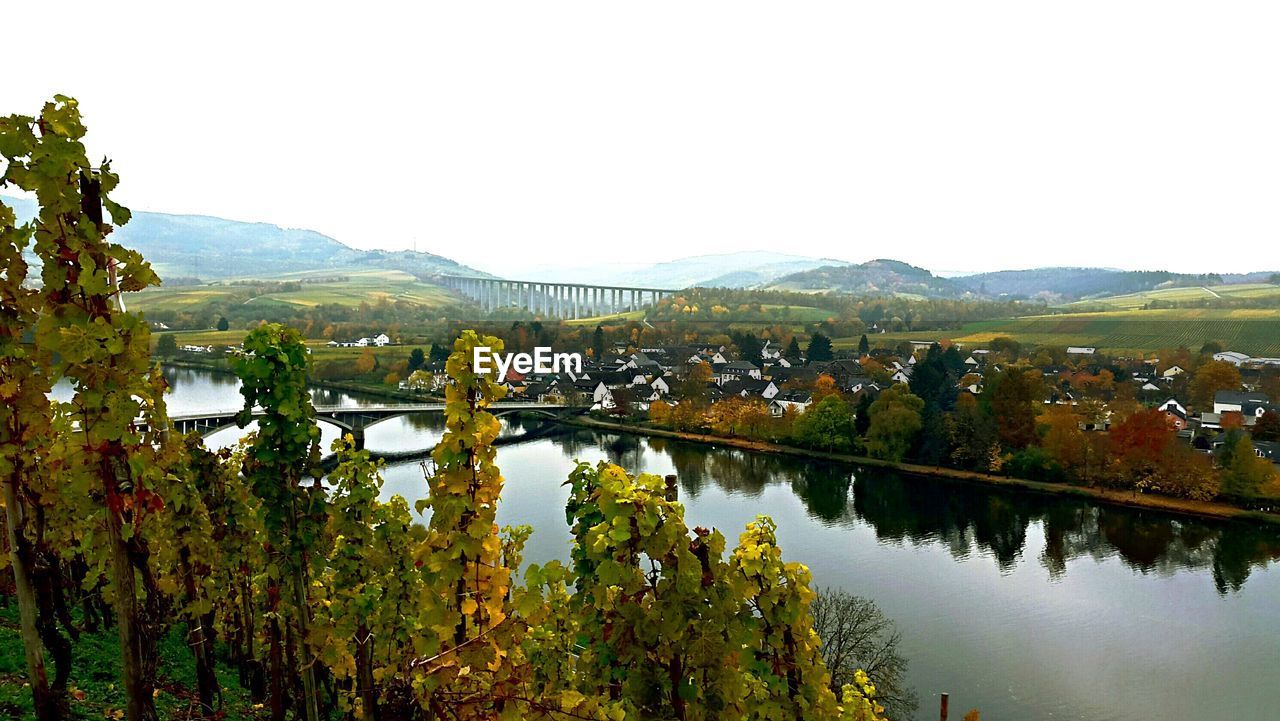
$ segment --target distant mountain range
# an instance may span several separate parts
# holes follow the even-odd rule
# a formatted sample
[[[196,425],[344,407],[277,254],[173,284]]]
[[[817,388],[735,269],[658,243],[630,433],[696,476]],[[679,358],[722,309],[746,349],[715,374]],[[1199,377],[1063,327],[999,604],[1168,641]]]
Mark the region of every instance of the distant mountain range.
[[[489,275],[440,256],[423,252],[354,249],[324,234],[304,229],[289,229],[266,223],[234,221],[210,216],[170,214],[134,211],[130,222],[117,230],[112,239],[145,255],[162,279],[193,278],[216,280],[232,278],[270,278],[284,273],[367,268],[403,270],[425,280],[435,274]],[[0,198],[14,209],[19,221],[24,222],[35,215],[37,208],[33,201],[7,197]]]
[[[885,296],[902,295],[930,298],[1024,299],[1058,303],[1177,287],[1276,281],[1276,274],[1264,271],[1241,274],[1181,274],[1164,271],[1128,271],[1104,268],[1057,267],[999,271],[948,277],[897,260],[879,259],[857,264],[837,260],[765,251],[744,251],[732,253],[694,256],[644,265],[615,264],[582,268],[567,266],[511,271],[508,276],[515,279],[680,289],[690,287],[762,288],[808,292],[827,292]],[[205,216],[134,212],[132,221],[117,231],[117,241],[144,254],[164,279],[222,280],[236,278],[275,278],[286,274],[363,269],[403,270],[425,281],[438,274],[495,277],[431,252],[358,250],[315,231]],[[20,223],[37,212],[33,201],[0,196],[17,213]]]

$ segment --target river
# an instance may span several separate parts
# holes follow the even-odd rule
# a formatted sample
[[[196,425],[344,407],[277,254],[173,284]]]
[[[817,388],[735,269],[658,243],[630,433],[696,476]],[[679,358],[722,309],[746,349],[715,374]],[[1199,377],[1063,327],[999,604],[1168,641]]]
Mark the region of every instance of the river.
[[[571,429],[563,433],[501,448],[497,456],[507,482],[498,517],[501,524],[530,524],[535,530],[526,552],[526,564],[567,557],[569,536],[563,512],[566,490],[560,485],[577,460],[609,459],[634,472],[677,473],[690,525],[717,526],[733,543],[747,521],[764,512],[775,519],[786,558],[808,564],[817,586],[839,587],[874,600],[903,632],[902,651],[911,661],[908,677],[920,696],[919,719],[937,719],[938,692],[950,692],[953,719],[978,706],[985,721],[1061,719],[1273,721],[1280,713],[1280,531],[1245,523],[1201,520],[1080,500],[640,436]],[[237,407],[240,398],[234,377],[196,370],[170,368],[172,412]],[[443,427],[439,415],[392,418],[368,429],[366,446],[376,450],[404,450],[432,445]],[[426,493],[420,465],[415,462],[388,466],[384,491],[413,501]],[[354,404],[387,401],[317,390],[317,404]],[[237,430],[211,436],[211,444],[233,443]],[[337,433],[325,426],[326,443]]]

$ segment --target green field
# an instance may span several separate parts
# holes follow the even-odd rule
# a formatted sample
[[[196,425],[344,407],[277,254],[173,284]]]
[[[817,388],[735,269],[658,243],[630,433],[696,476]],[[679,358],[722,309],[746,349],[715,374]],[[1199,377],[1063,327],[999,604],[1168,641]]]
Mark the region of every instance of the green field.
[[[1280,356],[1280,310],[1259,309],[1167,309],[1163,310],[1132,310],[1035,316],[969,323],[959,330],[894,333],[870,336],[873,344],[906,340],[937,340],[946,338],[966,346],[982,346],[999,336],[1008,336],[1025,345],[1068,345],[1091,346],[1114,352],[1143,352],[1183,346],[1198,350],[1207,340],[1221,341],[1227,348],[1256,356]],[[838,347],[855,347],[859,338],[841,338],[834,343]]]
[[[288,274],[271,277],[268,282],[277,282],[343,276],[344,280],[328,282],[305,282],[298,291],[258,294],[253,286],[224,284],[151,289],[130,298],[131,310],[149,311],[158,310],[189,310],[212,301],[257,305],[278,304],[309,307],[324,304],[336,304],[352,306],[383,301],[403,301],[429,308],[443,307],[457,300],[444,288],[419,281],[411,274],[392,270],[367,270],[351,271],[336,269],[331,271]]]
[[[1113,310],[1138,309],[1154,301],[1181,303],[1227,299],[1246,299],[1273,298],[1280,303],[1280,286],[1269,284],[1252,284],[1222,285],[1217,286],[1169,288],[1089,300],[1076,301],[1063,307],[1075,310]]]

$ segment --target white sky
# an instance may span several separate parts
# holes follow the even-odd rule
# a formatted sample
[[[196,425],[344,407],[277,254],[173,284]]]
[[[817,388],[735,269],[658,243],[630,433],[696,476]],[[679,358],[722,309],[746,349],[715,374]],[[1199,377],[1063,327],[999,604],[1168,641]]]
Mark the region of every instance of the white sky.
[[[313,228],[361,248],[420,248],[509,276],[530,265],[658,261],[700,253],[771,250],[859,261],[888,256],[937,270],[966,271],[1047,265],[1092,265],[1196,271],[1280,270],[1280,5],[1273,2],[925,2],[857,3],[547,2],[293,4],[260,2],[145,3],[5,2],[0,14],[0,113],[34,113],[54,91],[78,96],[90,127],[90,150],[113,158],[124,181],[116,197],[135,209],[203,214]]]

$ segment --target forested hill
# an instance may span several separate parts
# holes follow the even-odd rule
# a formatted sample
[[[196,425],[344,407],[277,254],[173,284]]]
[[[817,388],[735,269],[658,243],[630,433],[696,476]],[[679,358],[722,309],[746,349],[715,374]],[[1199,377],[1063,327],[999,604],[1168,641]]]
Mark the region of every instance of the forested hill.
[[[951,279],[936,276],[928,270],[894,260],[878,259],[855,265],[826,266],[780,277],[771,285],[771,289],[810,292],[838,292],[859,295],[913,295],[931,298],[958,298],[966,295],[966,290]]]
[[[423,252],[401,251],[365,251],[352,248],[328,236],[311,230],[283,228],[267,223],[245,222],[200,215],[182,215],[135,211],[130,222],[117,230],[113,239],[142,253],[164,279],[195,278],[206,280],[252,277],[273,277],[288,272],[369,268],[402,270],[424,279],[435,274],[463,273],[470,275],[486,275],[445,257]],[[14,209],[20,222],[30,219],[37,210],[34,201],[0,196],[2,201]]]
[[[1077,300],[1101,296],[1118,295],[1170,287],[1216,285],[1224,282],[1222,276],[1215,274],[1193,275],[1159,271],[1127,271],[1100,268],[1051,267],[1037,269],[996,271],[953,279],[959,286],[977,295],[985,297],[1036,298],[1052,302]]]
[[[1005,270],[951,278],[940,277],[927,270],[898,261],[882,259],[856,265],[822,267],[781,277],[770,286],[775,289],[808,292],[839,292],[863,295],[902,295],[952,299],[972,298],[1001,299],[1032,299],[1053,303],[1132,293],[1172,287],[1218,285],[1229,281],[1219,274],[1192,275],[1161,271],[1127,271],[1099,268],[1054,267],[1025,270]]]

